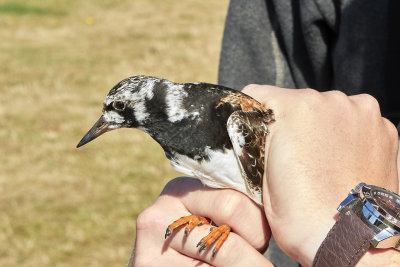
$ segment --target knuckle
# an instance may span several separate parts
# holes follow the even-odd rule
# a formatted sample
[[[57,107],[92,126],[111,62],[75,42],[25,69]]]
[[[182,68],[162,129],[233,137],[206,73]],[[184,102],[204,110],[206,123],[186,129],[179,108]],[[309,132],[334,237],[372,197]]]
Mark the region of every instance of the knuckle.
[[[387,140],[389,148],[388,152],[392,153],[390,154],[396,158],[398,157],[399,149],[399,133],[395,125],[385,118],[382,119],[384,119],[384,123],[386,127],[388,136]]]
[[[344,93],[344,92],[337,90],[333,90],[331,91],[327,91],[326,94],[327,97],[331,107],[337,110],[339,110],[348,116],[352,109],[352,103],[349,96]]]
[[[242,91],[246,93],[253,92],[258,89],[256,89],[259,85],[257,84],[249,84],[245,86]]]
[[[351,108],[352,107],[350,97],[343,92],[338,90],[330,90],[332,91],[327,91],[323,93],[327,101],[332,108],[339,109],[344,112],[348,112]]]
[[[145,230],[151,228],[151,229],[154,228],[155,225],[159,218],[160,214],[161,213],[158,213],[154,207],[155,206],[150,206],[150,207],[146,209],[138,215],[136,222],[136,228],[137,232],[143,230]]]
[[[249,201],[250,201],[246,196],[240,193],[235,191],[230,190],[225,192],[223,193],[225,194],[219,194],[219,195],[216,199],[216,210],[220,211],[221,212],[220,216],[224,219],[225,222],[232,222],[236,220],[239,215],[240,217],[240,211],[244,209],[249,205]]]
[[[325,92],[325,94],[332,98],[337,99],[339,101],[347,100],[348,98],[348,97],[344,92],[337,90],[333,90]]]
[[[390,140],[394,140],[396,142],[398,141],[399,133],[396,127],[392,122],[387,119],[383,117],[384,118],[382,118],[387,130]]]
[[[379,104],[376,98],[369,94],[361,94],[359,95],[362,100],[367,104],[372,105],[379,106]]]
[[[380,114],[380,106],[376,98],[369,94],[361,94],[356,96],[356,101],[358,104],[359,105],[365,109],[366,109],[377,114]]]
[[[317,90],[309,88],[304,88],[302,89],[298,89],[298,91],[302,93],[304,96],[309,97],[314,97],[318,95],[320,93]]]
[[[303,89],[297,89],[300,94],[298,98],[297,99],[296,105],[299,110],[299,111],[308,112],[314,109],[319,107],[320,99],[321,94],[317,91],[313,89],[307,88]]]

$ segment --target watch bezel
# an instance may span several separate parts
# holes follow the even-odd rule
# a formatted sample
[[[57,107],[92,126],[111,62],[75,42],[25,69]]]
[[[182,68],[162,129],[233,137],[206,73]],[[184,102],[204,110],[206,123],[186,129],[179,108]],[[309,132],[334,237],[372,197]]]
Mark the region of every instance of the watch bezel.
[[[372,190],[379,190],[383,192],[387,192],[393,195],[399,196],[398,195],[388,190],[376,186],[368,185],[364,183],[359,183],[355,188],[351,190],[347,197],[342,201],[338,207],[338,211],[342,212],[345,207],[349,207],[365,221],[373,229],[376,234],[370,241],[371,245],[377,248],[393,248],[400,251],[400,226],[399,228],[400,221],[395,221],[390,217],[394,217],[392,215],[388,214],[386,210],[379,206],[373,197]],[[357,204],[359,202],[361,206]]]
[[[389,212],[383,208],[378,204],[374,198],[374,196],[378,191],[382,194],[386,194],[385,196],[390,198],[395,197],[400,203],[400,196],[390,191],[380,187],[376,186],[368,185],[364,184],[361,188],[360,193],[362,197],[364,204],[365,208],[367,208],[372,214],[374,216],[383,223],[392,228],[397,232],[400,232],[400,217],[395,217]]]

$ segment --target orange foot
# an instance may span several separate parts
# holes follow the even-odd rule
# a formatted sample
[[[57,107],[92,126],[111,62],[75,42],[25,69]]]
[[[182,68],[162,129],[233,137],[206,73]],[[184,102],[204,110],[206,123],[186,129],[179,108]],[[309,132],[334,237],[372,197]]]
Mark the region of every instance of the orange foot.
[[[211,227],[210,232],[206,237],[202,238],[196,247],[200,246],[199,253],[203,250],[214,243],[218,239],[219,239],[213,251],[212,256],[214,257],[217,252],[227,238],[231,230],[231,228],[227,225],[220,226]],[[188,216],[182,217],[174,222],[168,226],[165,234],[165,238],[172,234],[174,230],[181,226],[186,225],[185,230],[185,235],[186,237],[195,226],[199,226],[205,224],[210,224],[210,219],[201,216],[191,215]]]

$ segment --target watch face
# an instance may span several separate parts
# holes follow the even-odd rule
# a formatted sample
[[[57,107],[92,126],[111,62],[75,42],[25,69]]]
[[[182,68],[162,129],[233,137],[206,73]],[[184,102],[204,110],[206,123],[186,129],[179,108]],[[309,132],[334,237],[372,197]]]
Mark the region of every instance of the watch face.
[[[400,196],[392,192],[382,188],[368,185],[363,187],[362,190],[366,201],[368,201],[374,209],[380,213],[385,219],[393,224],[400,225]]]
[[[391,192],[386,192],[378,190],[373,189],[372,192],[373,196],[372,196],[377,204],[384,210],[392,216],[396,218],[400,219],[400,197],[397,195]]]

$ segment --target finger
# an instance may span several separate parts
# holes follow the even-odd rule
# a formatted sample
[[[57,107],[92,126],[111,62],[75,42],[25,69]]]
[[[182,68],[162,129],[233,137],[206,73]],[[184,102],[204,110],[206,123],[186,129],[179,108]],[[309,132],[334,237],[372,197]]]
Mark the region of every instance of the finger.
[[[180,200],[190,213],[211,218],[217,225],[228,224],[234,232],[241,236],[257,249],[263,251],[266,249],[271,233],[262,207],[256,204],[243,194],[237,191],[228,189],[213,189],[205,187],[199,180],[192,178],[183,177],[174,179],[170,182],[163,193],[165,197],[176,197],[180,194]],[[185,185],[184,194],[180,191]],[[189,214],[181,214],[184,216]]]
[[[212,253],[215,244],[200,252],[198,247],[196,245],[200,239],[209,233],[209,227],[204,225],[200,227],[196,227],[188,236],[184,235],[183,231],[179,231],[170,241],[169,246],[175,250],[187,256],[212,265],[217,266],[273,266],[263,255],[256,250],[246,241],[235,233],[231,233],[223,245],[213,258]]]
[[[211,266],[209,264],[194,258],[185,255],[177,251],[171,248],[163,254],[161,258],[157,258],[157,255],[149,251],[146,253],[137,253],[140,257],[131,256],[132,259],[126,267],[149,267],[153,266],[155,267],[160,266],[164,266],[168,267],[169,266],[173,267],[178,266],[196,266],[207,267]]]
[[[382,117],[382,122],[386,130],[387,137],[384,140],[388,143],[387,148],[388,146],[387,153],[392,156],[389,157],[391,162],[387,162],[387,176],[385,181],[388,182],[387,189],[398,193],[400,189],[400,182],[399,180],[400,176],[399,165],[400,161],[399,150],[399,134],[394,124],[386,118]],[[390,184],[389,181],[393,181]]]
[[[389,137],[388,139],[393,142],[394,142],[394,149],[390,152],[394,153],[397,153],[398,151],[399,132],[398,131],[395,125],[389,120],[383,117],[382,118],[383,124],[385,125]]]
[[[202,261],[200,261],[189,257],[177,251],[169,245],[171,239],[164,240],[164,233],[167,225],[177,218],[181,213],[186,211],[181,202],[173,198],[172,198],[161,201],[156,201],[152,206],[148,208],[139,215],[137,222],[137,231],[135,250],[132,254],[131,259],[128,266],[210,266]],[[169,209],[165,208],[167,207],[172,207]]]
[[[353,95],[348,97],[354,104],[354,105],[358,106],[361,110],[369,112],[372,115],[379,117],[381,117],[380,106],[376,98],[368,94],[360,94],[356,95]]]
[[[387,119],[381,116],[380,107],[378,101],[373,96],[366,94],[361,94],[348,97],[364,116],[360,117],[365,119],[370,128],[375,127],[380,135],[383,136],[377,140],[381,140],[380,145],[386,152],[388,156],[386,159],[385,168],[381,172],[378,179],[374,174],[374,180],[375,184],[379,183],[379,185],[395,192],[398,192],[399,188],[399,176],[397,162],[396,163],[398,152],[398,132],[394,124]],[[375,135],[372,135],[368,138],[379,138]],[[367,142],[371,143],[372,141]]]
[[[242,266],[255,265],[268,266],[269,262],[249,244],[243,239],[232,232],[215,257],[211,257],[211,251],[206,250],[198,254],[197,242],[209,232],[209,227],[205,226],[201,227],[197,227],[185,238],[183,230],[174,233],[161,245],[157,245],[168,223],[179,216],[189,214],[189,212],[182,207],[181,195],[177,195],[191,189],[195,189],[198,185],[197,181],[187,178],[185,179],[178,179],[168,186],[154,204],[139,216],[137,226],[137,242],[136,251],[140,258],[135,259],[135,266],[139,266],[136,263],[143,263],[142,266],[155,265],[158,256],[161,255],[163,262],[168,261],[168,265],[173,262],[175,266],[194,266],[193,262],[188,262],[187,259],[194,258],[200,263],[207,262],[215,266]],[[153,259],[152,262],[145,259]],[[212,250],[213,246],[208,249]],[[177,186],[179,182],[181,186]]]

